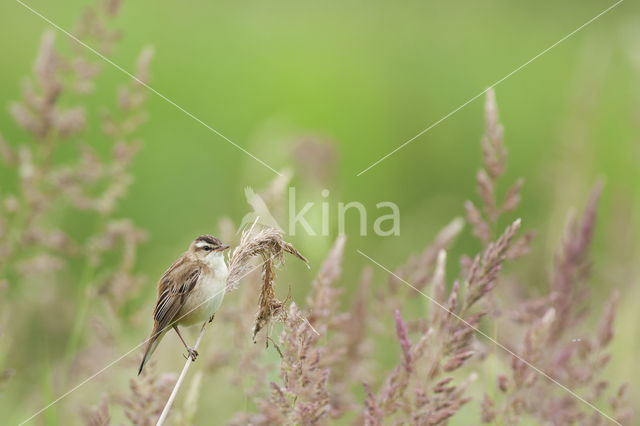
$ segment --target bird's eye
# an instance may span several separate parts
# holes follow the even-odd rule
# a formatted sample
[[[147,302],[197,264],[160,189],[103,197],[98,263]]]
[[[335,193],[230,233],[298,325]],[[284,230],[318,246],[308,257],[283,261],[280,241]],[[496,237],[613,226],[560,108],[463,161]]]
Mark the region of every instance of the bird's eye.
[[[202,248],[206,251],[211,251],[212,249],[212,247],[210,246],[205,246]]]

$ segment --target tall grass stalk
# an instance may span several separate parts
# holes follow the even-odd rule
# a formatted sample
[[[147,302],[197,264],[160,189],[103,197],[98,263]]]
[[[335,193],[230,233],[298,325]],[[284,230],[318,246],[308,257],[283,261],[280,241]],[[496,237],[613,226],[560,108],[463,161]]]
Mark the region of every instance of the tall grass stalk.
[[[193,362],[188,356],[185,364],[167,401],[159,418],[155,426],[162,426],[166,420],[176,397],[190,367]],[[205,330],[207,323],[204,323],[201,329],[193,347],[194,350],[197,350],[204,335]]]

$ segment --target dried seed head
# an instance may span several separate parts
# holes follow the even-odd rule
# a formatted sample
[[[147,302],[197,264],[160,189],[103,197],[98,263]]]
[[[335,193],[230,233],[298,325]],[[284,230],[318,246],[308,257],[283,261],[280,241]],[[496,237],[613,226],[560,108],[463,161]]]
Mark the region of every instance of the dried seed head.
[[[276,275],[275,269],[284,263],[284,256],[285,252],[293,255],[307,263],[306,258],[299,253],[294,247],[283,239],[282,235],[278,230],[271,228],[263,228],[254,232],[255,223],[250,229],[243,231],[239,246],[234,250],[230,260],[229,273],[226,292],[236,288],[241,278],[248,274],[252,268],[250,262],[253,257],[259,256],[263,259],[262,270],[262,281],[259,294],[259,305],[253,330],[253,336],[254,342],[258,332],[268,325],[271,320],[284,321],[287,317],[287,312],[285,307],[286,301],[280,301],[275,297],[274,282]]]

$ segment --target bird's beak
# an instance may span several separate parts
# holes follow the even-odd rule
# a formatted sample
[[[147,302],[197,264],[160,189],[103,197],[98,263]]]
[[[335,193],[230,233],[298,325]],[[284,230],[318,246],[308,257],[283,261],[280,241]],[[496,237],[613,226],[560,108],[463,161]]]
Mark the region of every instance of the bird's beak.
[[[221,245],[219,249],[217,250],[219,251],[223,251],[230,248],[230,245]]]

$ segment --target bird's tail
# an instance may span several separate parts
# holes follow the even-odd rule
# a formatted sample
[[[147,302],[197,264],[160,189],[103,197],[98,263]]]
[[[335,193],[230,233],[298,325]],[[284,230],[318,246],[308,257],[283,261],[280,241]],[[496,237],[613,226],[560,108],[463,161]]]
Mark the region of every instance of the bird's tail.
[[[154,328],[148,340],[144,355],[139,368],[138,375],[140,375],[145,365],[150,358],[157,347],[164,333],[162,333],[158,330],[156,325]]]

